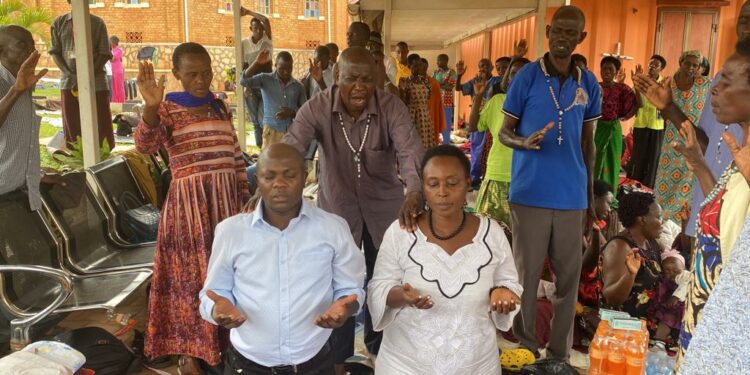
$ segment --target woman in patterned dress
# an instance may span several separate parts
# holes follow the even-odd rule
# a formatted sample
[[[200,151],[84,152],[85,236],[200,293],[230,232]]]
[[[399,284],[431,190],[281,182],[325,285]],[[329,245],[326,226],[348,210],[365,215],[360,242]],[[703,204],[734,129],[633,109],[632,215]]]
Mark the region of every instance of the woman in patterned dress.
[[[493,219],[467,214],[463,208],[470,182],[469,161],[462,151],[450,145],[441,145],[427,151],[422,163],[423,189],[429,210],[418,218],[418,228],[413,234],[401,228],[396,220],[386,231],[377,259],[373,279],[369,282],[368,301],[375,330],[384,330],[383,339],[375,369],[376,375],[399,375],[468,374],[501,375],[495,330],[509,330],[517,313],[522,291],[510,246],[503,230]]]
[[[675,142],[675,147],[684,157],[690,169],[694,171],[702,191],[707,193],[698,216],[698,231],[693,263],[691,268],[692,276],[687,297],[682,329],[680,333],[680,350],[678,358],[678,366],[689,345],[696,326],[700,326],[703,309],[716,284],[734,245],[750,210],[750,145],[748,145],[748,136],[750,125],[750,109],[747,105],[750,94],[750,41],[738,44],[738,51],[728,59],[723,68],[721,80],[712,90],[712,100],[713,110],[719,123],[727,124],[738,123],[742,128],[744,140],[737,140],[728,132],[723,133],[728,151],[732,153],[734,159],[717,181],[708,167],[697,141],[693,125],[688,122],[682,124],[680,134],[684,140],[684,145]]]
[[[408,57],[407,61],[412,74],[399,82],[399,92],[411,115],[413,122],[422,141],[423,147],[428,149],[436,145],[436,138],[429,106],[432,88],[431,84],[425,77],[421,75],[421,58],[418,54],[413,54]]]
[[[665,131],[654,189],[658,202],[662,208],[664,220],[671,220],[680,225],[689,218],[692,199],[693,172],[688,168],[684,158],[672,147],[672,143],[679,139],[679,125],[666,120]],[[682,54],[679,61],[680,67],[670,83],[674,103],[678,106],[691,122],[697,123],[703,108],[705,96],[710,88],[710,80],[699,74],[702,57],[699,51],[687,51]]]
[[[163,145],[167,149],[173,178],[161,215],[149,302],[149,318],[146,336],[145,354],[151,358],[169,355],[180,355],[180,373],[185,374],[202,374],[198,358],[213,366],[220,362],[219,328],[201,319],[198,309],[198,294],[205,280],[215,226],[221,221],[239,212],[249,195],[244,163],[229,113],[221,102],[215,99],[209,89],[213,77],[210,56],[200,44],[184,43],[175,48],[173,56],[173,74],[186,91],[168,94],[163,102],[165,76],[156,81],[152,64],[142,62],[139,67],[138,82],[139,90],[146,103],[143,116],[135,132],[136,147],[141,153],[153,154]]]
[[[596,158],[594,173],[594,178],[605,182],[611,186],[614,192],[618,190],[619,177],[621,165],[622,149],[623,149],[621,120],[627,120],[636,114],[635,95],[632,89],[625,84],[616,81],[615,77],[621,69],[620,59],[610,56],[602,58],[600,65],[602,82],[600,82],[602,89],[602,116],[598,121],[595,132]]]

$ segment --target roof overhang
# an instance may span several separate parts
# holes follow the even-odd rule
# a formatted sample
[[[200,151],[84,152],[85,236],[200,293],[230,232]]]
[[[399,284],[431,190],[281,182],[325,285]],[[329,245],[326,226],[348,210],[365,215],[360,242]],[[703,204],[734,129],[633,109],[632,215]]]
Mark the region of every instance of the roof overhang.
[[[408,42],[412,49],[440,49],[483,31],[488,30],[509,21],[535,12],[540,1],[536,0],[361,0],[360,4],[362,11],[390,11],[390,22],[389,39],[392,44],[402,40]],[[563,4],[565,0],[548,0],[543,2],[548,6],[558,6]]]

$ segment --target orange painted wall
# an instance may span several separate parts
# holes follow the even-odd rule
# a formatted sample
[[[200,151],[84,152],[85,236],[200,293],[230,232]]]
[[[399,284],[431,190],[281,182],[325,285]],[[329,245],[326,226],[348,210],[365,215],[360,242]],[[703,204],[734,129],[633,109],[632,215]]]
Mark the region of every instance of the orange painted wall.
[[[478,72],[478,64],[482,57],[485,40],[485,34],[480,34],[472,38],[463,41],[460,46],[460,58],[464,63],[467,69],[462,79],[465,82],[475,77]],[[456,96],[459,100],[457,105],[459,118],[463,116],[468,121],[470,113],[470,107],[471,101],[469,96],[463,96],[458,92],[456,92]]]
[[[529,52],[526,57],[533,60],[536,57],[533,48],[535,41],[535,32],[534,32],[536,17],[532,15],[494,29],[490,33],[490,54],[493,61],[498,58],[504,56],[511,56],[514,52],[514,42],[520,39],[526,39],[529,47]]]
[[[723,64],[734,51],[737,42],[736,27],[737,22],[744,0],[730,0],[730,5],[724,7],[720,10],[716,57],[717,62],[712,69],[713,74],[718,72],[718,68]]]

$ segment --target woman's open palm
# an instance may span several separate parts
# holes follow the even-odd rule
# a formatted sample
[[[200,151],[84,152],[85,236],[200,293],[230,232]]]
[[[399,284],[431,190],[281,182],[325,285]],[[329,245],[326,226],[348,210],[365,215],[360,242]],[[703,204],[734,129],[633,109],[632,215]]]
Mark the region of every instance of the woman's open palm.
[[[153,65],[150,62],[142,61],[139,64],[139,70],[137,78],[137,83],[139,91],[145,102],[145,105],[149,107],[154,107],[159,105],[164,97],[165,85],[165,76],[162,74],[156,82]]]
[[[736,165],[748,184],[750,184],[750,137],[746,137],[744,145],[740,145],[732,134],[726,131],[723,136],[733,157],[735,165]]]

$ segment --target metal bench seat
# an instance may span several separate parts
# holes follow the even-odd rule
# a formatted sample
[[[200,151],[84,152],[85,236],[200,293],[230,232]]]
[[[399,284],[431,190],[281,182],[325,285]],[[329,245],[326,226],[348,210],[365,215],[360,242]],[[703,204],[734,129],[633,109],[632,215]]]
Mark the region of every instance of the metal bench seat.
[[[0,196],[0,307],[14,318],[10,325],[12,346],[17,349],[29,342],[29,326],[37,323],[50,314],[96,309],[104,309],[111,313],[126,298],[150,279],[151,269],[139,269],[92,275],[78,275],[68,271],[62,258],[62,239],[55,235],[52,227],[44,217],[44,213],[29,210],[27,194],[20,192],[13,192]]]
[[[66,185],[43,186],[41,190],[45,210],[51,222],[60,232],[63,239],[61,259],[72,272],[82,274],[115,273],[122,271],[153,267],[155,244],[136,245],[123,243],[113,238],[109,220],[93,193],[88,187],[85,172],[64,174],[63,179]]]
[[[120,242],[130,244],[153,244],[153,242],[140,242],[133,239],[133,235],[124,222],[121,213],[123,211],[122,202],[124,194],[129,194],[139,200],[141,204],[149,203],[145,195],[136,181],[134,174],[124,157],[120,156],[116,156],[103,161],[85,170],[91,177],[99,193],[97,196],[101,199],[106,214],[110,220],[110,230],[114,235],[115,239]]]

